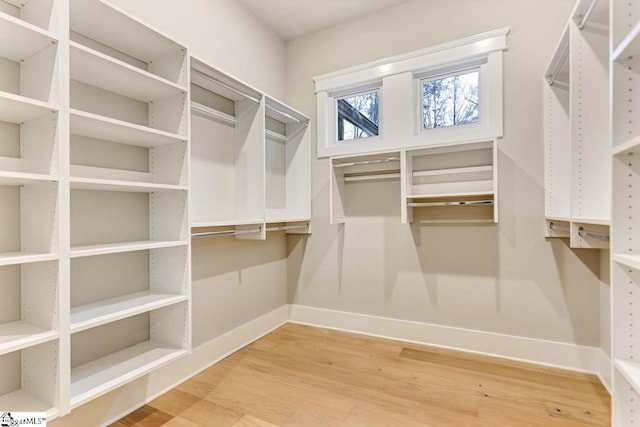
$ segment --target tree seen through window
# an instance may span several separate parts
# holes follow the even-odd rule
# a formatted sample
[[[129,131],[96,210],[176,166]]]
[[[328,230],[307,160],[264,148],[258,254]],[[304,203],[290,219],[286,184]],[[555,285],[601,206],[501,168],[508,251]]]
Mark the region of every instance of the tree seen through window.
[[[475,71],[434,79],[422,80],[422,129],[428,129],[472,123],[479,122],[479,106],[478,83],[479,71]]]

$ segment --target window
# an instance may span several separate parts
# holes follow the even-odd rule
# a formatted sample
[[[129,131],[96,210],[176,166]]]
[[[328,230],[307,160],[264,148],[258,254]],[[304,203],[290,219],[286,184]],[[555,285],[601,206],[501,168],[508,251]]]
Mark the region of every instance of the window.
[[[421,126],[423,130],[474,123],[479,122],[479,69],[460,73],[421,80],[422,121]]]
[[[337,141],[343,141],[370,137],[379,135],[379,90],[358,94],[336,99],[337,123]]]
[[[314,77],[317,99],[317,157],[349,156],[435,145],[444,145],[498,138],[503,135],[503,69],[503,51],[507,49],[508,27],[466,38]]]

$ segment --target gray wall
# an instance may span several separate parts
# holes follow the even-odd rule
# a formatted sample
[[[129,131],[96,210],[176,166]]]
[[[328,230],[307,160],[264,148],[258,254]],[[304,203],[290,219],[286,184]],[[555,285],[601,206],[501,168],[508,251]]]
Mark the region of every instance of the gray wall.
[[[599,251],[571,251],[563,240],[544,240],[542,89],[542,77],[575,1],[569,0],[514,1],[510,0],[414,0],[388,10],[287,42],[286,94],[289,103],[315,118],[313,76],[503,27],[511,26],[504,62],[504,138],[499,143],[500,224],[430,225],[419,223],[426,218],[418,213],[411,226],[400,224],[399,182],[349,184],[346,193],[346,225],[329,225],[329,195],[328,160],[313,160],[313,237],[307,241],[290,241],[288,271],[290,303],[564,342],[599,346]]]

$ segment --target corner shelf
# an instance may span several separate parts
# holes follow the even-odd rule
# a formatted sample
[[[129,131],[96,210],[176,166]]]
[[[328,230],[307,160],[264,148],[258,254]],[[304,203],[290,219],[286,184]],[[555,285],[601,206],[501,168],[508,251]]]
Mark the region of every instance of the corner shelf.
[[[184,142],[186,137],[156,129],[90,113],[72,109],[70,113],[71,127],[71,133],[77,135],[83,136],[95,139],[106,140],[122,144],[130,145],[149,148]]]
[[[86,245],[72,247],[70,254],[71,258],[75,258],[93,256],[112,254],[154,249],[168,248],[188,245],[188,241],[153,241],[144,241],[117,243],[108,244]]]
[[[76,307],[72,308],[71,313],[71,333],[75,333],[111,322],[171,305],[187,301],[188,297],[184,295],[179,295],[163,294],[156,291],[143,291]]]
[[[173,361],[188,354],[186,350],[151,341],[146,341],[72,369],[71,374],[71,408],[74,408],[117,388]]]

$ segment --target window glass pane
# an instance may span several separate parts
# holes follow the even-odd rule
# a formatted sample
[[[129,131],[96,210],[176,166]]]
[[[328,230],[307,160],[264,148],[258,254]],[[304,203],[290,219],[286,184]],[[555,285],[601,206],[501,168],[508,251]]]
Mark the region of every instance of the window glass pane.
[[[422,129],[428,129],[472,123],[479,122],[479,109],[478,84],[479,70],[435,79],[422,80]]]
[[[345,98],[337,99],[337,141],[350,140],[371,137],[379,134],[379,90],[369,92],[350,96]]]

